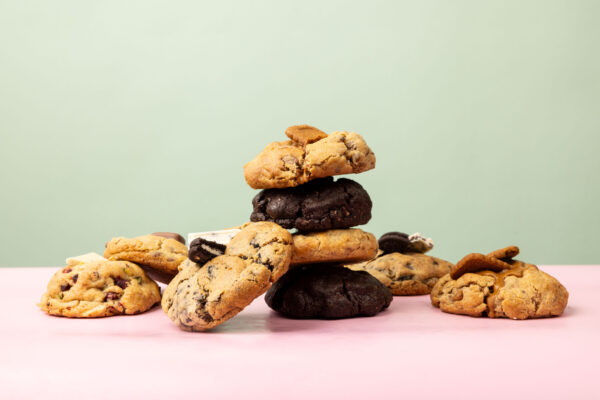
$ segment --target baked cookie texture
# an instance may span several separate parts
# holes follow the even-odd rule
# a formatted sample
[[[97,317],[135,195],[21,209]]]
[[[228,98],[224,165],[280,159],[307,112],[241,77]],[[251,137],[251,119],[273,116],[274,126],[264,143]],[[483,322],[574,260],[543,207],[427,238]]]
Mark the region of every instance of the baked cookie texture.
[[[410,253],[404,254],[395,252],[394,253],[385,254],[380,250],[377,257],[372,260],[362,263],[346,265],[347,268],[357,271],[366,271],[375,277],[383,284],[390,289],[393,295],[420,295],[429,294],[436,283],[438,279],[449,273],[453,265],[449,262],[438,258],[419,253]]]
[[[59,316],[80,318],[105,317],[123,314],[136,314],[146,311],[161,300],[160,290],[156,283],[148,278],[142,269],[133,263],[122,261],[95,260],[67,266],[56,272],[49,282],[38,306],[48,314]]]
[[[190,331],[204,331],[215,327],[233,317],[269,288],[272,283],[287,272],[292,255],[292,238],[288,231],[271,222],[250,223],[228,243],[224,255],[215,257],[202,266],[194,263],[188,259],[181,266],[181,270],[169,284],[165,290],[161,303],[164,313],[182,329]]]
[[[119,237],[111,239],[106,245],[104,257],[110,260],[128,261],[155,269],[166,274],[175,275],[178,271],[179,265],[187,258],[188,250],[186,245],[177,240],[153,235],[146,235],[134,238],[127,238]]]
[[[510,260],[511,269],[507,269],[500,272],[489,271],[469,272],[462,275],[456,279],[452,279],[449,274],[441,278],[434,287],[431,293],[431,300],[433,305],[448,313],[461,314],[477,317],[485,316],[495,318],[527,319],[549,317],[561,315],[566,307],[568,300],[568,291],[557,279],[540,270],[534,265],[515,260]]]
[[[295,267],[288,272],[270,288],[265,297],[266,304],[274,310],[286,316],[293,318],[322,318],[326,319],[343,318],[362,316],[372,316],[385,309],[389,306],[392,300],[392,293],[374,277],[363,271],[351,271],[340,265],[307,265]]]
[[[243,167],[246,181],[251,188],[260,189],[295,187],[314,179],[337,175],[363,172],[375,168],[375,155],[360,135],[354,132],[336,131],[311,143],[292,134],[295,139],[281,142],[274,142],[270,144],[257,156]]]
[[[336,262],[341,263],[348,263],[364,261],[371,259],[377,254],[377,240],[373,234],[354,228],[348,229],[339,229],[316,232],[304,233],[297,233],[293,235],[293,248],[292,265],[319,263],[332,263]]]
[[[296,229],[300,231],[319,231],[323,230],[347,228],[368,223],[371,217],[372,202],[369,195],[359,183],[343,178],[334,182],[333,178],[329,177],[312,181],[298,187],[279,189],[269,189],[259,192],[252,201],[253,211],[250,217],[251,221],[272,221],[287,229]]]

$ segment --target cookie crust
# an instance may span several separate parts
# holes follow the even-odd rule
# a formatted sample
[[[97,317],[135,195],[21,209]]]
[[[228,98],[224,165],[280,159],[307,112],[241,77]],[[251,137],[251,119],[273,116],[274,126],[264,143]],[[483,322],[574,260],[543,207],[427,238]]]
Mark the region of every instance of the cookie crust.
[[[373,258],[377,253],[377,240],[373,234],[354,228],[348,229],[337,229],[318,232],[302,233],[293,234],[293,250],[292,265],[319,263],[331,263],[335,262],[342,263],[349,263],[365,261]]]

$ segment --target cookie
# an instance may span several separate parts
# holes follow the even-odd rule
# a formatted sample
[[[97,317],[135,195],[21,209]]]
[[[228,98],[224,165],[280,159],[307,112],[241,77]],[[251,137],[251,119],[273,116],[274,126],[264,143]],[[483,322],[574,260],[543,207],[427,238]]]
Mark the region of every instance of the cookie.
[[[364,271],[351,271],[339,265],[306,265],[293,268],[270,288],[265,297],[266,302],[270,308],[288,317],[295,318],[320,318],[325,319],[348,318],[362,316],[372,316],[387,308],[392,300],[392,293],[374,277]]]
[[[257,156],[244,166],[245,179],[249,186],[255,189],[261,189],[295,187],[314,179],[337,175],[363,172],[375,168],[375,156],[362,137],[355,132],[338,131],[311,143],[305,136],[297,138],[292,134],[293,140],[271,143]]]
[[[432,238],[427,238],[423,236],[418,232],[413,234],[408,237],[410,243],[408,247],[408,252],[419,253],[426,253],[434,248],[434,244]]]
[[[296,229],[300,231],[314,231],[347,228],[368,223],[371,218],[372,203],[368,194],[361,185],[351,180],[342,178],[334,182],[333,178],[329,177],[315,180],[297,187],[281,189],[269,189],[259,192],[252,201],[253,211],[250,217],[251,221],[272,221],[287,229]]]
[[[186,246],[177,240],[160,236],[148,235],[132,238],[127,238],[119,237],[111,239],[106,245],[104,257],[111,260],[129,261],[158,271],[168,275],[174,276],[178,271],[178,267],[187,257],[188,250]]]
[[[165,290],[161,303],[164,313],[182,329],[192,331],[203,331],[216,327],[234,316],[269,288],[271,284],[284,274],[288,269],[292,255],[292,239],[290,233],[276,224],[269,222],[248,223],[226,246],[225,255],[215,257],[202,266],[187,260],[181,265],[181,270],[169,284]]]
[[[351,263],[369,260],[375,257],[377,253],[377,240],[373,234],[354,228],[348,229],[340,229],[306,233],[297,233],[293,235],[293,252],[292,265],[319,263],[330,263],[334,262],[345,263]]]
[[[489,270],[465,273],[457,279],[453,279],[449,274],[441,278],[432,289],[431,296],[431,303],[445,312],[480,317],[524,319],[549,317],[561,315],[566,307],[568,300],[568,291],[557,279],[540,270],[534,265],[515,260],[509,262],[511,268],[496,272]]]
[[[447,274],[453,266],[450,262],[434,257],[418,253],[410,253],[406,254],[396,253],[385,254],[381,251],[378,257],[374,259],[363,263],[346,265],[347,268],[357,271],[366,271],[375,277],[383,284],[390,289],[393,295],[420,295],[429,294],[438,279]]]
[[[42,310],[49,314],[58,316],[82,318],[97,317],[105,317],[123,314],[136,314],[146,311],[161,300],[160,291],[156,283],[149,279],[141,268],[133,263],[122,261],[95,260],[80,263],[65,267],[55,273],[48,284],[47,289],[38,305]]]
[[[519,254],[520,250],[518,247],[513,245],[514,246],[510,246],[500,249],[496,250],[487,254],[488,256],[496,258],[502,260],[509,260],[515,257]]]
[[[98,254],[93,252],[89,253],[88,253],[81,255],[67,258],[66,261],[67,266],[71,266],[80,264],[92,261],[106,261],[106,259]]]
[[[304,124],[302,125],[298,125],[292,126],[287,128],[285,132],[286,136],[296,143],[303,145],[310,144],[327,137],[326,133],[316,128],[309,125]]]
[[[224,254],[226,249],[226,245],[216,242],[208,240],[198,237],[191,242],[188,254],[188,258],[195,263],[202,265],[212,259],[216,257]]]
[[[471,253],[461,259],[452,269],[449,276],[453,279],[457,279],[466,273],[488,270],[499,272],[505,269],[509,269],[512,267],[505,262],[492,256],[478,253]]]

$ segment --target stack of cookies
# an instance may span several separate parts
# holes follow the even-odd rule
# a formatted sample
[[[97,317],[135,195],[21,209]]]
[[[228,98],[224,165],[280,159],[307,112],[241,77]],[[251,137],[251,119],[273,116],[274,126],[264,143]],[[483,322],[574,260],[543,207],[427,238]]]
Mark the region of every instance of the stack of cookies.
[[[367,223],[371,218],[372,202],[367,192],[355,181],[344,178],[334,180],[333,176],[367,171],[375,167],[375,156],[362,137],[356,133],[340,131],[329,134],[309,125],[296,125],[288,128],[285,132],[290,141],[270,143],[254,160],[245,165],[244,172],[247,183],[254,189],[264,189],[253,198],[253,211],[250,217],[252,222],[269,221],[294,231],[292,235],[293,245],[292,267],[301,266],[292,270],[267,293],[266,299],[269,306],[285,315],[302,318],[317,317],[336,318],[360,315],[372,315],[389,305],[391,298],[388,291],[369,275],[346,270],[340,265],[370,260],[377,255],[378,244],[375,235],[353,227]],[[371,282],[354,286],[364,288],[371,284],[373,290],[364,290],[372,302],[367,305],[357,301],[353,303],[346,300],[360,298],[359,293],[355,296],[341,296],[335,307],[330,306],[336,295],[361,280]],[[304,295],[308,292],[314,294],[309,298]]]

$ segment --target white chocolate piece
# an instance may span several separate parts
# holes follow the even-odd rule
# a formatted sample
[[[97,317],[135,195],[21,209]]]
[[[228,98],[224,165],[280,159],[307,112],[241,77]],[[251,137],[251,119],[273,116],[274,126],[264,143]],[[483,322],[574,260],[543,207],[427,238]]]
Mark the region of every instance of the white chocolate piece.
[[[410,246],[409,244],[408,251],[410,252],[425,253],[429,251],[434,248],[434,243],[431,238],[427,238],[423,236],[418,232],[409,236]]]
[[[67,258],[66,261],[67,266],[73,266],[89,262],[94,261],[106,260],[107,259],[98,254],[94,252],[91,252],[81,255]]]

